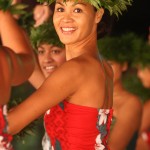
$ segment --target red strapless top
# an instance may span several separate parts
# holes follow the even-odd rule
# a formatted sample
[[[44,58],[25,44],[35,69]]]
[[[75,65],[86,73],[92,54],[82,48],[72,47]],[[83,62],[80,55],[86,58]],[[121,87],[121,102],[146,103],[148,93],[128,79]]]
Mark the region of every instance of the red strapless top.
[[[47,111],[44,118],[46,131],[50,139],[51,145],[51,149],[58,150],[107,150],[109,149],[107,145],[107,138],[112,118],[112,109],[100,109],[72,104],[66,101],[63,102]]]

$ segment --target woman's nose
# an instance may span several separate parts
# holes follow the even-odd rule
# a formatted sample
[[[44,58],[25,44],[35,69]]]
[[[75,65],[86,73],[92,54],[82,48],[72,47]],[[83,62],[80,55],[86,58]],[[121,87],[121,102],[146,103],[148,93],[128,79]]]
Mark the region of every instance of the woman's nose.
[[[63,18],[63,22],[68,23],[72,22],[73,20],[71,14],[72,13],[65,13]]]
[[[50,63],[53,62],[53,59],[51,55],[50,54],[46,54],[44,58],[44,62],[46,63]]]

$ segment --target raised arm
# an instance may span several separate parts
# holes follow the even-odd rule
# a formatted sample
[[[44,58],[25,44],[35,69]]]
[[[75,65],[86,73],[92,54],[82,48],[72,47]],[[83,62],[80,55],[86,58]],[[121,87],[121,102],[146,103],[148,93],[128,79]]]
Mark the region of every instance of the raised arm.
[[[12,85],[17,85],[27,80],[31,74],[34,68],[34,61],[33,52],[28,39],[24,32],[23,31],[18,25],[15,20],[9,12],[3,12],[1,9],[0,12],[0,34],[2,42],[2,45],[5,46],[9,47],[11,50],[7,50],[6,49],[7,53],[11,59],[12,65]]]
[[[5,51],[5,47],[0,46],[0,106],[6,104],[8,101],[10,96],[11,84],[11,70],[10,68],[11,64],[8,56],[6,52]]]

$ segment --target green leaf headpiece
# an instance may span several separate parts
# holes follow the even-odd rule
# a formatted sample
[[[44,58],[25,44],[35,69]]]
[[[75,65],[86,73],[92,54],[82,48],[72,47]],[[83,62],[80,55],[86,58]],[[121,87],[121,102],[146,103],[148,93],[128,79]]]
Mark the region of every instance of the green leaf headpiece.
[[[145,41],[141,39],[141,41],[138,41],[137,45],[134,45],[135,48],[134,49],[133,55],[135,56],[132,61],[132,65],[135,66],[139,66],[143,68],[146,67],[150,67],[150,45],[147,45],[149,44]]]
[[[121,36],[115,36],[113,37],[109,36],[108,38],[108,36],[98,40],[98,47],[100,51],[100,52],[106,59],[107,60],[115,61],[119,63],[123,63],[126,62],[131,63],[133,55],[133,48],[135,47],[133,47],[135,39],[137,39],[137,36],[133,33],[127,33]]]
[[[44,23],[38,27],[34,28],[33,26],[31,29],[30,37],[33,48],[36,50],[40,44],[52,44],[56,46],[62,47],[64,46],[60,41],[58,36],[53,25],[52,19],[51,18],[49,22],[46,22]]]
[[[105,10],[106,8],[110,13],[110,15],[115,14],[118,18],[118,14],[122,14],[122,10],[123,11],[127,10],[127,6],[131,6],[133,1],[131,0],[82,0],[92,5],[97,9],[101,8],[102,6]],[[46,3],[50,4],[56,1],[54,0],[37,0],[37,2],[43,3],[44,2],[48,2]],[[64,0],[65,3],[67,0]],[[74,0],[77,1],[79,0]]]

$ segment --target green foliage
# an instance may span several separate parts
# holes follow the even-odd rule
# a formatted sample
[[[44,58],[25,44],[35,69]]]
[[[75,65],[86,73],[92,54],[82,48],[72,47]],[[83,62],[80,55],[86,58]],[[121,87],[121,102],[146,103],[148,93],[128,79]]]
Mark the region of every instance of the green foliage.
[[[18,4],[20,3],[12,5],[11,6],[9,9],[12,14],[19,14],[20,15],[28,13],[24,10],[29,6],[25,4],[20,4],[22,3]]]
[[[35,22],[33,18],[33,13],[31,12],[29,12],[24,14],[18,19],[18,23],[22,28],[26,29],[25,30],[28,34],[29,36],[30,34],[31,28],[32,28]]]
[[[134,55],[132,62],[132,65],[137,67],[138,66],[142,68],[149,67],[150,67],[150,45],[148,45],[148,43],[143,40],[138,41],[136,43],[138,44],[134,45],[135,49],[134,47],[134,51],[133,55]]]
[[[10,100],[8,104],[8,110],[12,109],[10,108],[14,108],[18,105],[31,94],[32,94],[35,89],[27,82],[23,84],[12,88],[12,91]],[[37,126],[39,123],[40,119],[39,119],[35,120],[35,121],[31,123],[18,133],[19,134],[14,135],[14,138],[15,140],[23,142],[25,137],[26,136],[30,136],[28,135],[33,136],[35,134],[35,130]]]
[[[88,3],[89,3],[94,6],[94,7],[98,9],[102,7],[106,9],[110,12],[110,15],[114,14],[118,17],[119,14],[122,14],[122,10],[123,11],[127,10],[127,6],[131,6],[133,1],[131,0],[83,0]],[[54,0],[37,0],[37,2],[43,3],[45,2],[50,5],[51,4],[56,1]],[[65,3],[67,0],[64,0]],[[75,0],[77,1],[79,0]]]
[[[13,0],[0,0],[0,9],[6,11],[7,10],[11,7],[12,1]]]
[[[23,141],[25,136],[28,135],[34,135],[34,132],[35,128],[38,124],[38,120],[35,121],[31,123],[27,126],[21,131],[13,137],[18,140]],[[11,100],[8,105],[8,109],[10,109],[16,107],[18,105],[23,101],[21,97],[20,98],[16,98],[12,99]]]
[[[143,87],[143,86],[139,78],[138,78],[136,74],[137,74],[135,70],[134,72],[130,70],[125,74],[123,76],[123,84],[126,89],[132,93],[136,95],[138,95],[142,102],[143,103],[150,99],[150,90]]]
[[[21,14],[19,15],[23,14],[27,13],[26,12],[24,9],[28,7],[27,5],[19,3],[15,4],[12,5],[12,0],[0,0],[0,9],[4,11],[8,10],[13,14]]]
[[[103,56],[104,57],[108,60],[115,61],[121,63],[122,63],[126,62],[131,63],[131,62],[133,58],[133,52],[134,46],[132,45],[136,45],[135,42],[137,38],[137,36],[133,33],[127,33],[120,36],[112,36],[114,37],[108,36],[98,40],[98,47],[100,52]]]
[[[49,22],[45,22],[45,23],[36,28],[32,27],[34,28],[31,28],[30,38],[31,40],[32,45],[34,49],[38,49],[36,48],[41,44],[45,43],[46,44],[52,44],[58,46],[63,47],[63,45],[60,41],[58,36],[53,25],[53,23],[51,19],[50,20]]]

